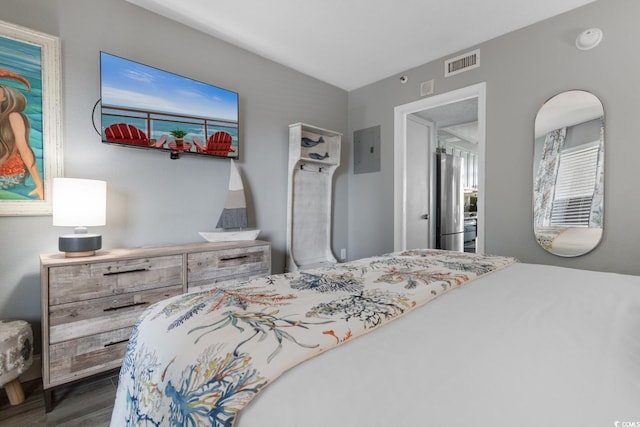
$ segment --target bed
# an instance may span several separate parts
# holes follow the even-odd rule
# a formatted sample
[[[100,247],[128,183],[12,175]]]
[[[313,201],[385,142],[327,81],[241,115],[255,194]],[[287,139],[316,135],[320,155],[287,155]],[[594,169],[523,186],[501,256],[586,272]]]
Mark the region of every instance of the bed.
[[[371,426],[640,426],[640,277],[519,263],[511,258],[428,250],[413,250],[341,264],[334,267],[277,275],[168,299],[149,308],[135,327],[121,372],[111,425],[160,425],[260,427]]]

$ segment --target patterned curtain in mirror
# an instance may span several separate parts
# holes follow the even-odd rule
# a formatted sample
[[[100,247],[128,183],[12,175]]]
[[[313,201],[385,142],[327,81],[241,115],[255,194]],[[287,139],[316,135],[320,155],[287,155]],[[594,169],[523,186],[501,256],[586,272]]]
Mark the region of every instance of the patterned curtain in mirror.
[[[596,171],[596,183],[595,185],[589,221],[589,227],[596,227],[603,228],[604,186],[604,119],[601,118],[600,136],[599,141],[600,141],[597,166]]]
[[[542,157],[537,172],[536,179],[534,183],[534,227],[540,227],[549,226],[555,190],[555,186],[559,160],[560,151],[563,147],[566,134],[566,126],[547,133],[543,147]]]

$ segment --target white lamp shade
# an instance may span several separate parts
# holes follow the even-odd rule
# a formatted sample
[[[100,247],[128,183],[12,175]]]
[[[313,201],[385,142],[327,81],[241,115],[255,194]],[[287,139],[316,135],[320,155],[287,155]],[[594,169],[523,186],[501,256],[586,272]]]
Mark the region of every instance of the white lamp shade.
[[[106,182],[95,180],[68,178],[54,178],[53,183],[53,197],[52,201],[53,213],[53,226],[60,226],[79,227],[98,226],[102,226],[106,224]]]

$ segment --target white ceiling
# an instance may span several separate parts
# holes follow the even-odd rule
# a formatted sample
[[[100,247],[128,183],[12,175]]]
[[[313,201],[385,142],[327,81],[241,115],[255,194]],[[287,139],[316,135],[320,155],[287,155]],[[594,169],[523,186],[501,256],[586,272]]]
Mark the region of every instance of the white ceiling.
[[[444,128],[471,122],[477,122],[478,118],[478,98],[472,98],[435,107],[414,113],[417,116],[436,124],[440,128]]]
[[[192,27],[328,83],[349,91],[448,55],[534,23],[589,3],[594,0],[314,0],[126,0],[131,3]]]
[[[431,108],[413,113],[416,116],[426,120],[432,123],[436,126],[439,141],[448,142],[456,142],[465,141],[471,144],[478,144],[478,97],[472,98]]]

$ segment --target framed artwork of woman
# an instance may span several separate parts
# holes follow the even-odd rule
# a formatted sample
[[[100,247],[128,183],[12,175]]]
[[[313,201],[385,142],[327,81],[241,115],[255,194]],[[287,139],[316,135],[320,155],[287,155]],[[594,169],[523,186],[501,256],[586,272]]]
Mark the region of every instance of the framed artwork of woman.
[[[62,176],[61,111],[60,47],[59,38],[5,22],[0,21],[0,215],[51,215],[51,190],[53,178]]]

